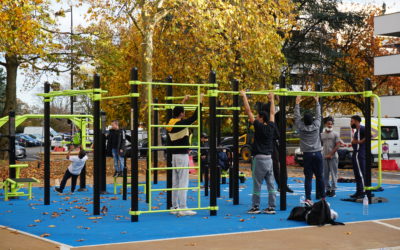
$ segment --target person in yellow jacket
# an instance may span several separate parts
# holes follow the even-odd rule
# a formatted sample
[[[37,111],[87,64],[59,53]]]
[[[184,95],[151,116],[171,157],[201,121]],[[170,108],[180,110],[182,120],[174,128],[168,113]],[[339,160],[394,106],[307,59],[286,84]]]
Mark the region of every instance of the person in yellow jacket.
[[[197,115],[198,109],[196,109],[192,116],[188,118],[185,118],[185,109],[181,106],[176,106],[173,110],[173,117],[167,124],[172,126],[167,128],[169,139],[169,146],[189,146],[189,140],[190,132],[188,127],[174,127],[174,125],[192,125],[197,119]],[[191,215],[195,215],[196,212],[188,210],[177,213],[175,209],[187,209],[187,190],[177,190],[172,192],[172,214],[177,214],[181,216]],[[172,167],[189,167],[189,153],[188,155],[189,148],[179,148],[175,149],[171,149],[172,159]],[[173,169],[173,177],[172,188],[187,188],[189,184],[189,169]],[[183,104],[189,100],[189,96],[187,94],[181,103]],[[203,103],[203,93],[200,97],[200,103]]]

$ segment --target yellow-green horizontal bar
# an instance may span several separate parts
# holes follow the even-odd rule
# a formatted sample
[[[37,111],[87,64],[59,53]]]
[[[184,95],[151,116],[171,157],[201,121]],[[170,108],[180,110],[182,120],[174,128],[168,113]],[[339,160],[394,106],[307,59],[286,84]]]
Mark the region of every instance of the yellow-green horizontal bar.
[[[149,210],[145,211],[129,211],[129,214],[132,215],[139,215],[145,213],[152,213],[167,212],[171,212],[172,210]],[[173,211],[180,211],[197,210],[218,210],[218,207],[201,207],[199,208],[192,208],[178,209],[174,209]]]
[[[95,89],[79,90],[70,90],[58,91],[54,91],[47,93],[43,93],[37,94],[37,96],[48,97],[65,96],[78,95],[91,94],[108,93],[108,91],[107,90],[103,90],[99,88]]]
[[[18,168],[29,167],[29,165],[27,164],[13,164],[8,166],[11,168]]]
[[[130,94],[117,96],[115,96],[101,97],[102,100],[112,99],[125,98],[139,97],[139,93],[134,93]]]
[[[150,127],[173,127],[171,128],[175,127],[180,128],[178,127],[191,128],[199,128],[200,125],[152,125],[154,124],[150,125]]]
[[[194,190],[202,188],[200,187],[190,187],[186,188],[168,188],[152,189],[149,191],[153,192],[168,191],[186,190]]]
[[[152,146],[149,148],[154,149],[197,149],[200,147],[198,146]]]
[[[167,96],[166,95],[165,100],[178,100],[183,99],[187,96]],[[188,96],[192,98],[192,97],[196,98],[199,96],[195,95],[190,95]]]
[[[218,117],[225,118],[223,117],[231,118],[234,116],[232,115],[216,115],[216,117]],[[243,118],[244,117],[249,117],[246,115],[240,115],[238,116]]]
[[[179,86],[196,87],[217,87],[216,84],[207,83],[203,84],[193,83],[176,83],[158,82],[149,82],[133,81],[129,81],[129,84],[132,85],[158,85],[175,86]]]
[[[218,93],[229,94],[235,95],[239,95],[241,93],[238,91],[224,91],[218,90]]]
[[[198,104],[170,104],[156,103],[152,103],[149,105],[154,106],[164,106],[166,107],[171,106],[175,106],[190,107],[198,107]]]
[[[197,169],[201,168],[197,166],[194,166],[190,167],[167,167],[153,168],[148,169],[152,171],[161,170],[168,170],[183,169]]]

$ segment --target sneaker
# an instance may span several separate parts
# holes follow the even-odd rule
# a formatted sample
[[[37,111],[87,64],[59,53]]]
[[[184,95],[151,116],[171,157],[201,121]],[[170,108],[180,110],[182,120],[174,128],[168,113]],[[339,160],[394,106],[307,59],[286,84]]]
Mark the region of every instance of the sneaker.
[[[119,171],[121,172],[118,172],[118,177],[123,177],[123,171]]]
[[[189,210],[184,210],[186,211],[179,211],[178,214],[180,216],[192,216],[197,214],[197,212]]]
[[[327,196],[330,197],[335,197],[336,196],[335,191],[336,190],[331,190],[328,194],[327,192]]]
[[[295,192],[288,186],[287,185],[286,192],[291,193]]]
[[[274,208],[267,208],[263,210],[263,213],[268,214],[276,214],[276,212]]]
[[[171,207],[170,210],[170,214],[174,215],[178,214],[179,211],[173,211],[180,208],[176,207]]]
[[[118,177],[119,173],[120,172],[115,171],[113,177]]]
[[[249,210],[248,211],[247,213],[250,214],[260,214],[261,212],[259,208],[260,207],[255,206],[253,207]]]
[[[62,191],[59,187],[55,187],[54,190],[59,193],[63,193],[63,189]]]
[[[350,198],[356,198],[362,194],[357,192],[351,195],[350,194]]]
[[[331,194],[331,190],[327,190],[326,192],[326,196],[328,197],[332,197],[330,196]]]
[[[304,201],[304,205],[307,207],[312,207],[314,203],[313,204],[312,200],[307,199]]]

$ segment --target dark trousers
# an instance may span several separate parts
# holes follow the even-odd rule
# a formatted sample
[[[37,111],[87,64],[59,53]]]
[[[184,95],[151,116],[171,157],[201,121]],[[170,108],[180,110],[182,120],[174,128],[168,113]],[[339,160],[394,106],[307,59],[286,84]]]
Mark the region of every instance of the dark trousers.
[[[365,168],[366,162],[365,155],[364,155],[357,152],[355,153],[353,153],[352,160],[353,166],[353,170],[356,182],[356,189],[357,194],[363,194],[364,192],[364,184]]]
[[[316,179],[316,197],[319,198],[324,198],[325,196],[325,187],[323,177],[323,160],[322,155],[320,151],[316,152],[307,152],[303,153],[304,163],[305,186],[305,190],[306,198],[307,199],[311,200],[312,182],[313,175],[315,175]]]
[[[65,173],[61,182],[60,187],[61,191],[64,190],[66,184],[69,178],[71,178],[71,192],[74,192],[76,187],[77,179],[79,176],[80,175],[75,175],[70,173],[68,169],[67,169]]]
[[[279,148],[275,146],[272,154],[273,170],[275,182],[277,183],[278,188],[282,188],[280,186],[280,170],[279,153]]]

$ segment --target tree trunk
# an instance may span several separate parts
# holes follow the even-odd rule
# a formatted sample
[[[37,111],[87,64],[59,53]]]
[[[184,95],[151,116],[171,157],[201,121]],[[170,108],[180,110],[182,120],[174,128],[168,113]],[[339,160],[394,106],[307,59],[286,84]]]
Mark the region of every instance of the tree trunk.
[[[16,111],[16,90],[17,72],[19,64],[18,61],[17,56],[11,56],[5,55],[6,63],[6,69],[7,73],[6,88],[5,92],[6,94],[5,105],[1,117],[8,116],[10,111]],[[4,150],[8,148],[8,139],[2,137],[0,140],[0,149]],[[0,133],[8,135],[8,124],[6,124],[0,128]],[[7,156],[6,152],[0,150],[0,159],[5,160]]]
[[[144,33],[142,45],[142,81],[147,82],[152,82],[152,78],[153,56],[153,44],[154,26],[153,24],[146,22],[147,23],[144,29]],[[141,95],[142,105],[145,105],[147,102],[147,87],[146,85],[141,87]]]

